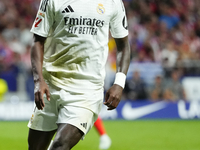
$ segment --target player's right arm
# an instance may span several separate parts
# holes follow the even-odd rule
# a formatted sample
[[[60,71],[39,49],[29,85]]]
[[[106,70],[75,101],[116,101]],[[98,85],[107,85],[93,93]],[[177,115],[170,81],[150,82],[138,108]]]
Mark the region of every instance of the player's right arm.
[[[36,34],[34,34],[34,42],[31,51],[31,60],[32,68],[34,83],[34,90],[35,102],[36,106],[39,110],[43,109],[45,105],[44,102],[43,95],[46,94],[47,98],[47,100],[50,100],[50,95],[48,87],[43,78],[42,71],[43,62],[44,50],[44,43],[46,39],[45,37],[42,37]]]
[[[45,41],[48,36],[50,29],[52,26],[55,20],[54,19],[54,11],[55,13],[54,6],[54,0],[41,0],[40,4],[35,20],[31,29],[31,31],[34,35],[34,43],[32,47],[31,53],[31,57],[32,69],[34,81],[34,87],[35,103],[37,108],[41,110],[42,109],[44,108],[45,104],[44,105],[43,95],[46,94],[47,98],[47,100],[50,100],[50,96],[48,87],[43,78],[42,71],[43,62],[44,50],[44,45]]]

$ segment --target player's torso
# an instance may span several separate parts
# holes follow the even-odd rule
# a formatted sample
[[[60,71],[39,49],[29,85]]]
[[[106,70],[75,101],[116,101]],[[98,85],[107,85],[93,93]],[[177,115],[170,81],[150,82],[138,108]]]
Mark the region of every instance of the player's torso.
[[[50,67],[61,65],[67,70],[78,70],[75,68],[81,68],[81,70],[84,65],[84,72],[88,72],[92,70],[94,72],[99,72],[103,67],[106,61],[108,48],[107,46],[108,40],[109,25],[111,17],[113,16],[113,0],[53,0],[54,4],[54,10],[55,12],[54,17],[53,32],[51,32],[52,40],[46,43],[45,58],[45,62],[51,63]],[[79,67],[69,67],[75,65],[73,64],[79,65]]]
[[[48,72],[57,72],[50,75],[52,75],[50,79],[54,82],[54,85],[61,85],[65,85],[61,88],[67,88],[66,85],[70,86],[71,85],[75,88],[82,87],[88,85],[87,88],[98,89],[96,88],[102,87],[105,74],[105,70],[104,69],[107,58],[108,52],[107,44],[108,40],[109,24],[114,12],[113,0],[53,0],[55,13],[54,16],[53,32],[51,32],[52,40],[48,42],[50,46],[46,48],[45,55],[45,59],[44,66]],[[80,86],[80,78],[83,85],[83,86]],[[78,87],[74,87],[75,85]]]

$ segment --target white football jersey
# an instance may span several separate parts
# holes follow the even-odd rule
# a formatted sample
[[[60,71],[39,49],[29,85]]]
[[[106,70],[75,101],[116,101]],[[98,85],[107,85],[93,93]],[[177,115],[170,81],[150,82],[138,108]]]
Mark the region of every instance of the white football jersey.
[[[78,92],[82,92],[85,90],[91,90],[100,89],[103,87],[105,75],[105,64],[107,60],[108,52],[108,42],[109,30],[114,38],[122,38],[128,35],[126,15],[123,3],[121,0],[42,0],[34,23],[31,30],[32,33],[39,35],[43,37],[47,37],[45,44],[45,49],[43,67],[43,74],[45,79],[55,85],[68,91]]]

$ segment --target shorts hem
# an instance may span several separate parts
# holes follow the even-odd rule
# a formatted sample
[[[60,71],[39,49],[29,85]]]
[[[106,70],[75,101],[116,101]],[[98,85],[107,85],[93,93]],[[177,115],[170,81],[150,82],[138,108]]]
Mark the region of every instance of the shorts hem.
[[[32,125],[28,125],[27,124],[28,128],[39,131],[50,131],[57,130],[57,128],[45,129],[34,127],[30,126]]]
[[[85,131],[79,127],[80,126],[74,123],[68,122],[57,122],[57,124],[69,124],[77,128],[81,131],[82,131],[85,136],[87,133],[86,129]]]

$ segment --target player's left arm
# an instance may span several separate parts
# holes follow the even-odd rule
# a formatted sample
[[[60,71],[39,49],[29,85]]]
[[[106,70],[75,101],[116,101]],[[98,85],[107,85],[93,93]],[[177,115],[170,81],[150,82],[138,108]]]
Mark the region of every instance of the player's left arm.
[[[108,107],[108,111],[109,110],[115,109],[118,105],[121,99],[124,86],[127,72],[129,67],[130,61],[130,48],[128,40],[128,36],[127,36],[123,38],[115,38],[115,40],[117,47],[117,58],[116,62],[117,66],[117,70],[115,82],[112,87],[108,90],[105,97],[105,101],[104,104]]]

